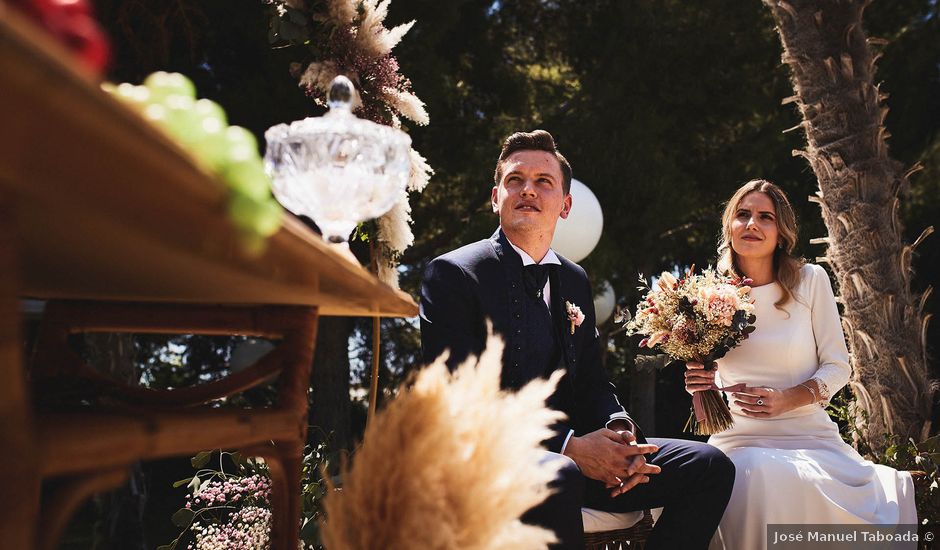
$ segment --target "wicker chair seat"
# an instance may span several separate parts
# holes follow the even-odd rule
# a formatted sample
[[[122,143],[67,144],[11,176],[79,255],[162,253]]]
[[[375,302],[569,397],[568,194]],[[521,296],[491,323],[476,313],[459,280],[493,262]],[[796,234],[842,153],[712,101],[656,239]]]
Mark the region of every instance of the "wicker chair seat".
[[[586,508],[582,508],[582,519],[584,526],[585,549],[590,550],[642,549],[653,525],[653,519],[650,511],[641,511],[621,513],[614,513]]]
[[[584,527],[584,532],[588,533],[619,530],[630,528],[637,524],[644,518],[644,511],[639,511],[620,513],[615,513],[587,508],[582,508],[582,520]]]

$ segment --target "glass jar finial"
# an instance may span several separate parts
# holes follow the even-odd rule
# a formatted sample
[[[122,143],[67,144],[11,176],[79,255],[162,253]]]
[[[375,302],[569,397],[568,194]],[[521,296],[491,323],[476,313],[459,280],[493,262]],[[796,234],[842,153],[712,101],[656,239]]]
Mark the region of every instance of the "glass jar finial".
[[[331,111],[336,110],[351,112],[355,94],[355,88],[350,79],[343,75],[339,75],[333,79],[328,95],[328,104]]]

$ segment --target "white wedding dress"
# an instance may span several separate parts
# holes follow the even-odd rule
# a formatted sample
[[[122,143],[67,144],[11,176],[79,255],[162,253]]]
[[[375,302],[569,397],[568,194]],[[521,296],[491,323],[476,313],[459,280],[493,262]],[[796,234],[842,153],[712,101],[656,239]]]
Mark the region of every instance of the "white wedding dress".
[[[748,418],[729,399],[735,426],[711,437],[708,442],[725,452],[737,467],[732,497],[710,547],[714,550],[765,550],[767,524],[915,524],[916,520],[913,484],[909,474],[867,461],[841,439],[837,427],[820,404],[808,405],[769,419]],[[780,312],[774,305],[784,292],[778,282],[751,289],[755,300],[756,330],[738,347],[719,360],[717,382],[721,387],[741,383],[785,389],[814,377],[826,399],[847,383],[850,373],[844,335],[828,275],[820,266],[808,264],[803,267],[795,301],[791,299]]]

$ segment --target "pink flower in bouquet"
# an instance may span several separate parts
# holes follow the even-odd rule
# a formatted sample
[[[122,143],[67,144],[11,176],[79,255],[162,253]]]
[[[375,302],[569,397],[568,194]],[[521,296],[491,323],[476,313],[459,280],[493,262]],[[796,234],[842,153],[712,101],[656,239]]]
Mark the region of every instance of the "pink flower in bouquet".
[[[716,323],[727,327],[731,326],[734,315],[741,308],[741,301],[739,298],[738,288],[728,285],[721,285],[717,287],[705,287],[700,289],[699,294],[700,302],[703,308],[706,320],[711,323]]]

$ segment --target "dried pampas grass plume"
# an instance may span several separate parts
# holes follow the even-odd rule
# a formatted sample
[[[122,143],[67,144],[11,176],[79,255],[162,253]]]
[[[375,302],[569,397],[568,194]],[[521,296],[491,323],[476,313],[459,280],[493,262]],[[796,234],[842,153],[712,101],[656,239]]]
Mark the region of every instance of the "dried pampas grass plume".
[[[345,26],[351,24],[356,17],[358,12],[358,0],[333,0],[327,2],[328,12],[330,18],[339,26]]]
[[[384,21],[388,14],[388,10],[391,0],[363,0],[362,5],[362,17],[356,31],[356,42],[361,49],[373,56],[378,57],[386,55],[396,46],[416,22],[413,20],[388,30],[384,25]]]
[[[411,172],[409,181],[407,186],[409,191],[422,192],[428,184],[434,172],[423,156],[412,148],[410,152],[411,162]]]
[[[423,126],[429,124],[430,120],[424,104],[417,96],[409,92],[402,91],[391,88],[384,88],[384,94],[386,103],[404,116],[416,123]]]
[[[545,406],[545,400],[553,391],[562,373],[557,370],[549,380],[534,381],[515,394],[499,390],[503,343],[491,334],[486,350],[477,363],[473,357],[450,374],[442,357],[418,374],[412,386],[402,388],[398,396],[368,426],[362,447],[357,451],[351,469],[344,468],[342,491],[329,491],[325,504],[327,520],[323,526],[323,540],[328,550],[409,550],[418,548],[432,550],[541,550],[556,539],[550,530],[521,523],[520,516],[550,494],[547,485],[557,474],[557,461],[545,461],[540,442],[552,435],[548,426],[563,416]]]
[[[414,243],[414,235],[411,229],[411,208],[406,191],[402,190],[400,198],[388,212],[377,219],[377,239],[381,245],[377,250],[377,276],[381,281],[395,289],[400,289],[396,258]]]

